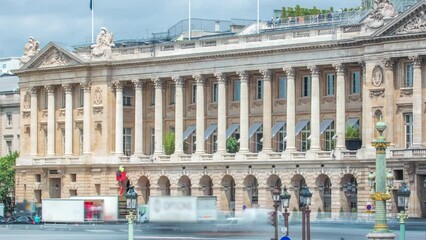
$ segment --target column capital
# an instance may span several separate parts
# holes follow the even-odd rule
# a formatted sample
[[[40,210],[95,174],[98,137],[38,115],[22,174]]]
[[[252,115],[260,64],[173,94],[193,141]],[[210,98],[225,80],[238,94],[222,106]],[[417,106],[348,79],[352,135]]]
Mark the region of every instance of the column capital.
[[[143,84],[142,80],[138,79],[134,80],[132,80],[133,85],[134,83],[134,88],[138,90],[143,88]]]
[[[422,59],[420,56],[416,55],[412,56],[407,57],[413,62],[414,67],[421,67]]]
[[[82,88],[84,92],[90,92],[91,87],[91,83],[89,82],[81,82],[80,85],[81,89]]]
[[[333,66],[336,70],[336,73],[339,74],[343,74],[345,71],[345,65],[342,63],[334,63]]]
[[[204,85],[205,79],[206,79],[204,75],[200,74],[195,74],[191,77],[193,77],[194,80],[195,78],[196,83],[200,85]]]
[[[319,75],[319,67],[315,65],[310,66],[306,67],[310,70],[312,75]]]
[[[366,69],[366,61],[362,60],[363,61],[359,61],[358,63],[361,67],[363,71]]]
[[[272,75],[272,71],[269,69],[262,69],[258,71],[262,74],[264,82],[265,81],[271,81]]]
[[[36,95],[38,93],[39,89],[39,87],[33,86],[28,88],[28,92],[32,95]]]
[[[395,59],[393,58],[385,58],[385,60],[384,58],[382,62],[383,64],[385,69],[387,69],[392,70],[395,63]]]
[[[66,84],[62,84],[62,87],[66,93],[71,93],[73,86],[73,85],[69,83],[64,83]]]
[[[47,92],[47,93],[52,94],[54,93],[55,87],[54,85],[45,85],[44,87]]]
[[[215,72],[214,75],[217,79],[219,83],[225,83],[226,81],[226,74],[225,74],[221,72]]]
[[[247,82],[249,77],[249,76],[248,72],[244,71],[238,71],[237,74],[240,78],[240,81],[243,82]]]
[[[162,81],[159,77],[155,77],[150,80],[154,83],[155,88],[162,88]]]
[[[172,76],[172,79],[177,87],[183,87],[184,83],[184,79],[180,76]]]
[[[294,78],[295,76],[295,68],[290,66],[286,66],[288,67],[283,67],[283,71],[287,74],[287,78],[288,77]]]
[[[123,90],[124,86],[123,82],[119,81],[120,80],[116,80],[111,83],[113,87],[114,87],[116,91],[119,90]]]

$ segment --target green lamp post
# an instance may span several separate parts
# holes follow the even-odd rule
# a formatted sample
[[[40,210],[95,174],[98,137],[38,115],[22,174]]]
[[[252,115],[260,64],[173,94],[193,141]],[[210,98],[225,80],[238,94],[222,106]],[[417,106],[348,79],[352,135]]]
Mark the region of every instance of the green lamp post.
[[[409,208],[408,207],[409,199],[411,192],[406,184],[406,183],[403,182],[397,192],[397,200],[398,208],[402,209],[399,214],[398,217],[400,221],[400,240],[405,240],[405,222],[408,217],[408,215],[405,210]]]
[[[136,215],[135,215],[137,208],[137,198],[138,196],[134,189],[134,186],[130,186],[128,191],[125,195],[127,203],[128,214],[126,217],[128,221],[128,238],[129,240],[133,240],[134,238],[134,228],[133,224],[136,218]]]
[[[386,140],[382,133],[386,130],[386,125],[381,119],[376,125],[376,129],[379,133],[379,137],[372,144],[376,149],[376,164],[375,162],[376,171],[375,173],[371,172],[368,177],[368,181],[371,188],[370,194],[370,198],[375,201],[375,206],[376,210],[375,217],[375,225],[372,232],[367,235],[367,238],[376,240],[383,239],[394,239],[395,235],[390,231],[387,224],[386,213],[386,201],[392,199],[391,191],[393,184],[393,175],[389,170],[389,173],[386,173],[386,149],[390,143],[386,141]]]
[[[288,220],[290,213],[287,211],[289,207],[291,195],[290,194],[287,190],[286,186],[283,187],[280,197],[282,205],[282,206],[284,209],[284,214],[283,212],[284,219],[284,223],[286,230],[286,236],[290,235],[289,234],[289,224]]]

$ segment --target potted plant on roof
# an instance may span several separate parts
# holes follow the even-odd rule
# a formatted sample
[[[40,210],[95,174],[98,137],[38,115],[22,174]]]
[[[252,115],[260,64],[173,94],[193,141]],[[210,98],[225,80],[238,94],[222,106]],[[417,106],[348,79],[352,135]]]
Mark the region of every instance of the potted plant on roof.
[[[351,126],[346,129],[346,148],[349,150],[357,150],[361,148],[361,143],[359,128],[357,127]]]

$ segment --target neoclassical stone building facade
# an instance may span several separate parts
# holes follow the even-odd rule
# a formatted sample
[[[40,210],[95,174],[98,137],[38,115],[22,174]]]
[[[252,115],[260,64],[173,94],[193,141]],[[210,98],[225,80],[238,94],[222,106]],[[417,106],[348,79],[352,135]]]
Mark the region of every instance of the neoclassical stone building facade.
[[[218,208],[223,211],[240,211],[244,205],[251,207],[272,208],[271,189],[285,184],[292,194],[291,209],[298,208],[300,186],[307,184],[313,193],[312,209],[337,214],[342,210],[366,213],[366,205],[373,202],[369,198],[368,173],[375,168],[375,151],[371,144],[377,135],[374,129],[375,123],[382,117],[389,127],[384,133],[391,144],[387,154],[388,166],[395,175],[395,190],[402,181],[409,183],[411,192],[409,215],[415,217],[426,217],[426,157],[425,76],[426,31],[424,24],[426,1],[420,1],[407,11],[378,19],[368,16],[363,21],[308,24],[297,26],[263,27],[259,34],[231,33],[198,38],[185,41],[115,46],[106,29],[101,29],[106,40],[91,47],[72,49],[50,42],[16,72],[20,79],[21,109],[21,155],[17,162],[16,187],[17,202],[25,200],[41,203],[46,198],[65,198],[70,196],[111,195],[118,194],[115,173],[119,165],[123,165],[140,196],[139,203],[146,203],[152,195],[214,195],[218,197]],[[175,132],[175,149],[173,155],[166,155],[164,142],[170,132]],[[362,146],[348,147],[347,136],[358,130]],[[226,143],[232,137],[239,139],[238,153],[228,153]],[[392,213],[397,211],[395,197],[389,207]],[[381,14],[377,5],[373,12]]]

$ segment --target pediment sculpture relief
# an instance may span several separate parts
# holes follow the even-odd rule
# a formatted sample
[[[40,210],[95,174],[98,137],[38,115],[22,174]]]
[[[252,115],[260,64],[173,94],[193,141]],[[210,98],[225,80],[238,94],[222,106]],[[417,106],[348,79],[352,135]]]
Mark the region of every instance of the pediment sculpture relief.
[[[102,27],[101,30],[97,36],[96,40],[96,44],[94,44],[90,47],[92,48],[91,54],[93,59],[111,59],[112,57],[112,47],[114,47],[115,46],[113,37],[113,33],[109,33],[107,29],[108,28]]]
[[[382,27],[384,24],[384,19],[387,18],[393,17],[397,15],[397,13],[394,6],[390,1],[391,0],[374,0],[373,8],[372,12],[370,12],[365,21],[365,22],[369,28],[376,29]]]
[[[63,53],[55,49],[51,54],[44,59],[40,66],[41,67],[50,67],[67,65],[70,61],[70,59]]]
[[[35,55],[40,51],[40,43],[32,37],[29,37],[29,39],[27,43],[25,44],[24,49],[24,53],[20,60],[21,60],[21,62],[25,64],[26,63]]]
[[[397,34],[413,33],[426,31],[426,14],[424,10],[422,10],[413,18],[409,20],[409,21],[396,31]]]

